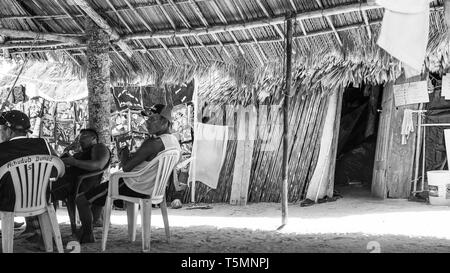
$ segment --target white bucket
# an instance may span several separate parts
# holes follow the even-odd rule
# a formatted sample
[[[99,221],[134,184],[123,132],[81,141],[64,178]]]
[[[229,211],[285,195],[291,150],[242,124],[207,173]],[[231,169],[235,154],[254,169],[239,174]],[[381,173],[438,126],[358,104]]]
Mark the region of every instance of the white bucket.
[[[450,170],[435,170],[433,171],[427,171],[428,183],[429,197],[430,205],[450,206]]]

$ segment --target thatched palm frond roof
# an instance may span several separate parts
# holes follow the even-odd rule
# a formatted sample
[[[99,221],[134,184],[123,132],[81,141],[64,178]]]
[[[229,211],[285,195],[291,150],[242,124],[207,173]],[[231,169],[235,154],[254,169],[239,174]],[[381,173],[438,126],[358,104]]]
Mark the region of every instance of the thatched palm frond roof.
[[[79,67],[68,60],[59,59],[48,61],[29,61],[25,63],[25,66],[16,83],[16,86],[22,85],[26,87],[27,93],[32,96],[42,96],[47,99],[57,101],[73,101],[87,97],[88,93],[85,76],[85,72]],[[0,85],[4,93],[12,86],[23,64],[22,62],[6,61],[0,62]]]
[[[383,14],[383,9],[369,4],[364,0],[94,0],[90,1],[80,0],[33,0],[28,1],[6,0],[0,2],[0,34],[6,37],[2,45],[4,57],[22,58],[30,52],[31,59],[47,60],[54,51],[81,68],[86,64],[84,35],[84,20],[90,16],[79,3],[86,1],[114,33],[111,41],[112,79],[116,81],[154,83],[160,80],[166,82],[181,82],[196,76],[207,75],[212,68],[237,80],[238,84],[254,82],[262,71],[272,71],[282,59],[284,50],[285,17],[289,12],[297,18],[294,28],[294,48],[298,62],[308,62],[296,66],[308,68],[299,74],[310,75],[314,69],[328,69],[322,79],[334,84],[333,79],[341,79],[337,74],[347,75],[344,79],[383,81],[394,75],[392,67],[397,66],[396,61],[380,51],[375,44]],[[429,64],[433,63],[432,70],[447,66],[441,60],[447,60],[448,50],[443,49],[448,45],[443,40],[447,31],[443,19],[443,0],[437,0],[431,3]],[[129,55],[117,41],[125,42],[134,54]],[[345,68],[352,70],[331,73],[330,70]],[[21,30],[20,35],[11,32],[11,30]],[[33,34],[23,32],[32,30]],[[283,73],[277,73],[278,78]]]

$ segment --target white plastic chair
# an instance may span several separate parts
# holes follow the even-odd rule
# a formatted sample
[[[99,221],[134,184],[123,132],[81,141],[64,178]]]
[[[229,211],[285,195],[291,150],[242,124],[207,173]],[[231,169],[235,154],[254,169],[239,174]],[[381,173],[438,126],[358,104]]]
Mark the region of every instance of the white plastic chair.
[[[0,178],[9,172],[11,176],[15,192],[15,204],[13,212],[0,211],[2,234],[2,247],[3,253],[13,253],[14,221],[15,216],[21,217],[38,216],[39,221],[45,246],[47,252],[53,252],[53,243],[52,238],[54,238],[58,252],[63,253],[64,251],[60,232],[54,208],[48,198],[47,187],[50,180],[51,171],[55,166],[58,178],[63,176],[65,172],[64,164],[58,157],[49,155],[35,155],[22,157],[11,161],[0,167]]]
[[[110,218],[113,202],[113,200],[120,199],[126,201],[128,221],[128,231],[131,242],[136,240],[136,224],[138,203],[141,208],[142,244],[142,251],[146,252],[150,251],[150,240],[151,214],[152,204],[160,204],[162,214],[164,223],[167,240],[170,240],[170,234],[165,196],[165,191],[168,180],[175,166],[178,162],[180,157],[180,151],[174,149],[170,149],[162,152],[156,157],[148,163],[146,167],[137,172],[118,172],[111,174],[107,198],[105,207],[102,244],[102,251],[106,249],[106,244],[110,222]],[[119,192],[119,178],[135,177],[140,176],[156,165],[157,171],[153,191],[148,193],[151,199],[145,199],[120,195]]]

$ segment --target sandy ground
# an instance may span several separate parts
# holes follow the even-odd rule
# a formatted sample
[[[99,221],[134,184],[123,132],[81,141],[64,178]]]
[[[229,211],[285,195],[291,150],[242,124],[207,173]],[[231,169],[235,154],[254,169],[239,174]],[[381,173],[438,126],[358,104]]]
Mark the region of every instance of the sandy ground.
[[[281,223],[281,204],[271,203],[250,204],[243,207],[232,206],[228,204],[210,204],[211,209],[200,209],[188,210],[186,205],[180,209],[169,209],[169,219],[171,230],[171,243],[166,242],[160,209],[153,208],[151,252],[158,252],[214,253],[235,252],[369,252],[373,251],[388,252],[450,252],[450,207],[432,206],[428,204],[395,199],[381,200],[372,199],[364,192],[346,196],[334,202],[320,204],[309,207],[301,207],[297,204],[289,205],[289,223],[282,231],[275,231]],[[113,211],[112,222],[107,245],[107,252],[140,252],[141,246],[140,220],[138,217],[138,230],[136,243],[128,241],[125,211]],[[58,215],[64,246],[72,239],[66,209],[58,209]],[[41,252],[36,246],[21,240],[15,240],[14,252]],[[81,246],[81,252],[100,252],[100,245],[102,230],[99,228],[95,231],[97,242]]]

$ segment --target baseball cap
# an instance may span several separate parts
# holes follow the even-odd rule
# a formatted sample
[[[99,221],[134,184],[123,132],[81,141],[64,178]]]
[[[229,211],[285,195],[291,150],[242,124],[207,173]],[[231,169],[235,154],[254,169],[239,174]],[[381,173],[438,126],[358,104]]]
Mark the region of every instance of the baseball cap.
[[[20,130],[31,133],[33,131],[29,130],[31,126],[29,117],[24,113],[20,111],[16,110],[13,110],[9,111],[0,113],[0,125],[4,125],[15,130]]]
[[[165,118],[169,121],[172,122],[172,112],[170,108],[165,105],[161,104],[156,104],[151,107],[140,112],[144,116],[149,116],[153,114],[159,114]]]

